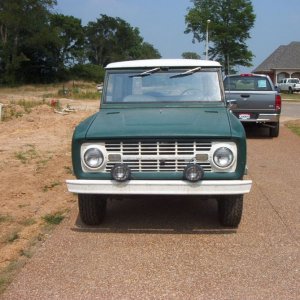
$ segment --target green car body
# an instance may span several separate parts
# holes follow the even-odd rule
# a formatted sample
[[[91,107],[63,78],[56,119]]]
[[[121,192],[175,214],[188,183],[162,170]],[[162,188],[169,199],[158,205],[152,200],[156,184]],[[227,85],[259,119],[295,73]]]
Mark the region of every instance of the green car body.
[[[78,193],[80,215],[85,223],[91,225],[99,224],[103,220],[106,203],[106,199],[112,195],[138,194],[149,195],[213,195],[219,200],[219,214],[222,225],[237,227],[241,218],[243,194],[250,192],[251,181],[243,179],[246,167],[246,139],[244,129],[239,121],[231,112],[225,103],[222,82],[221,67],[217,62],[192,60],[144,60],[109,64],[107,68],[100,110],[77,126],[74,132],[72,143],[72,159],[74,172],[77,179],[67,181],[69,191]]]

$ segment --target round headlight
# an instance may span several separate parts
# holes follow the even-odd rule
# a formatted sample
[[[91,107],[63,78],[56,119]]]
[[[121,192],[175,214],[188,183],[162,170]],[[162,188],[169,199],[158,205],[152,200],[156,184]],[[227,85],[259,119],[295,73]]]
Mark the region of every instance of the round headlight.
[[[228,167],[232,164],[234,157],[232,152],[229,148],[225,147],[220,147],[222,148],[218,148],[214,153],[213,158],[214,162],[218,167],[222,168],[226,168]]]
[[[189,164],[185,167],[184,172],[184,178],[189,181],[194,182],[201,180],[203,178],[204,172],[203,168],[200,165],[196,164]]]
[[[98,168],[101,166],[104,160],[103,153],[97,148],[90,148],[86,150],[84,154],[84,161],[86,165],[90,168],[94,168],[92,169]]]
[[[131,174],[131,170],[130,169],[127,165],[123,164],[116,164],[111,170],[111,175],[114,180],[122,182],[130,179]]]

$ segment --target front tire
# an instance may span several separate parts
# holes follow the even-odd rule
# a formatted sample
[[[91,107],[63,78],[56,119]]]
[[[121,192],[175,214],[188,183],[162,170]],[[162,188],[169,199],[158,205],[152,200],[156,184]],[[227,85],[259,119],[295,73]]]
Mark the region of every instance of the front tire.
[[[242,215],[243,207],[243,195],[231,195],[227,196],[222,196],[218,201],[218,214],[220,223],[224,226],[233,228],[237,228],[240,223]]]
[[[79,212],[82,222],[86,224],[87,225],[97,225],[101,224],[104,218],[106,213],[106,209],[107,201],[102,195],[86,194],[78,194],[78,200]]]

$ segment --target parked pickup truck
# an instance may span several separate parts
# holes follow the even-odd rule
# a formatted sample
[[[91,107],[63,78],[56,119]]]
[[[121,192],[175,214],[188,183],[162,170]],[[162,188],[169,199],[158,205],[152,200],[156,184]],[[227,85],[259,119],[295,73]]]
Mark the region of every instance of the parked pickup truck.
[[[279,134],[279,122],[281,110],[281,97],[270,79],[268,75],[250,74],[243,74],[239,75],[229,75],[224,78],[224,84],[226,100],[232,103],[232,113],[243,123],[248,123],[250,122],[269,127],[271,137],[277,137]]]
[[[280,80],[277,87],[278,87],[278,90],[281,91],[287,92],[291,94],[294,92],[300,92],[300,80],[297,78],[287,78]]]
[[[78,201],[81,220],[87,225],[96,225],[102,222],[105,215],[107,199],[138,196],[143,197],[147,196],[158,197],[163,202],[165,196],[171,196],[215,198],[218,202],[218,216],[222,226],[237,227],[241,219],[243,206],[243,195],[250,192],[252,181],[243,179],[246,168],[246,138],[243,126],[230,111],[225,101],[221,68],[220,63],[212,61],[172,59],[160,59],[156,60],[142,60],[112,63],[107,66],[101,102],[101,109],[76,127],[72,142],[72,155],[73,167],[76,179],[67,180],[68,191],[78,194]]]

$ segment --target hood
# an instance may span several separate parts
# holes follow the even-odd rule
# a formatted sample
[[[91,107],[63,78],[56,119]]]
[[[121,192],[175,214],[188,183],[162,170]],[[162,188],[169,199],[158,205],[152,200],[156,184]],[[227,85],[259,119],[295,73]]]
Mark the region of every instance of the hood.
[[[231,131],[226,108],[222,107],[216,108],[156,108],[104,109],[98,112],[93,122],[88,129],[86,136],[87,139],[128,138],[154,138],[184,137],[197,137],[201,138],[210,137],[215,137],[222,138],[231,137]]]

